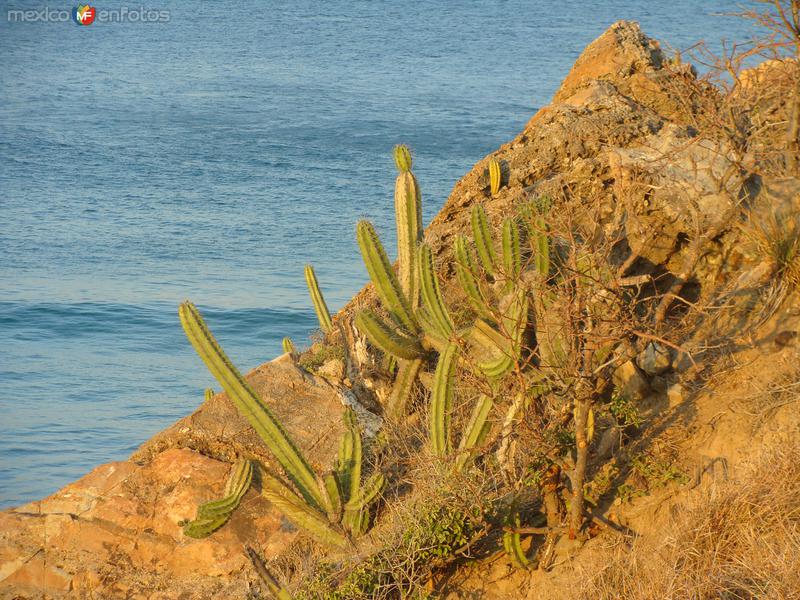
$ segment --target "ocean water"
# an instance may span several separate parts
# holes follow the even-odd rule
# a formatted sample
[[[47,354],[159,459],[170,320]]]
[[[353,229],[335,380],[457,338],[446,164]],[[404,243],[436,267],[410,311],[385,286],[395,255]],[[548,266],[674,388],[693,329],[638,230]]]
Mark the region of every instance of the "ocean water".
[[[403,141],[412,147],[422,189],[426,224],[442,205],[455,181],[478,160],[517,133],[538,107],[546,104],[582,48],[617,19],[638,19],[646,32],[674,48],[686,48],[700,39],[745,38],[752,29],[740,20],[715,14],[736,9],[736,3],[719,0],[612,0],[594,3],[544,0],[461,3],[428,0],[410,5],[377,1],[261,3],[252,6],[223,0],[211,3],[171,2],[147,6],[170,11],[168,23],[11,23],[7,10],[32,7],[3,2],[0,22],[0,382],[0,506],[16,505],[46,495],[101,463],[126,458],[143,440],[199,406],[204,388],[217,386],[184,338],[175,311],[185,297],[196,302],[233,360],[245,371],[279,354],[283,335],[305,344],[316,325],[304,285],[302,265],[313,263],[332,311],[338,309],[367,279],[354,239],[354,223],[363,216],[372,219],[389,247],[393,247],[391,146]],[[97,9],[121,8],[118,2]]]

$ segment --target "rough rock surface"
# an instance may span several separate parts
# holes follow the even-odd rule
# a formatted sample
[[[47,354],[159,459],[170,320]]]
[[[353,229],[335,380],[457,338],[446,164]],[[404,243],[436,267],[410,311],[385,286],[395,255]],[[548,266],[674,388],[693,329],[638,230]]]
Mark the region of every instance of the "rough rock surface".
[[[697,138],[675,93],[675,82],[693,76],[691,68],[668,68],[657,43],[645,37],[634,23],[618,22],[585,49],[549,105],[538,111],[516,138],[482,160],[456,184],[447,202],[425,232],[445,281],[449,278],[453,236],[469,227],[469,210],[474,202],[483,202],[495,226],[516,205],[544,193],[600,200],[609,222],[621,227],[631,249],[643,260],[668,272],[679,273],[687,255],[686,239],[723,226],[730,204],[726,198],[748,184],[734,175],[724,179],[728,194],[720,194],[719,179],[731,169],[727,148]],[[292,540],[296,532],[254,491],[249,492],[230,523],[206,540],[189,540],[182,536],[177,522],[192,517],[197,504],[210,499],[221,490],[230,461],[241,455],[268,460],[268,454],[254,432],[239,416],[222,393],[201,408],[150,440],[128,461],[104,465],[45,500],[0,513],[0,598],[82,597],[179,598],[243,597],[251,571],[240,550],[243,542],[254,544],[267,556],[274,556]],[[286,356],[255,370],[248,376],[316,467],[328,468],[338,440],[343,403],[354,402],[352,393],[296,368]],[[366,286],[336,318],[348,337],[344,380],[369,407],[386,392],[384,382],[361,376],[357,367],[370,359],[350,322],[355,308],[375,302],[371,286]],[[491,198],[486,174],[490,157],[503,163],[503,188]],[[768,270],[757,264],[735,289],[742,289],[768,275]],[[669,400],[680,407],[690,404],[688,391],[673,389]],[[713,282],[720,262],[704,266],[703,280]],[[360,408],[361,420],[374,432],[378,420]],[[631,374],[639,375],[639,369],[631,362]],[[786,199],[797,191],[777,194]],[[343,375],[337,364],[335,380]],[[735,265],[728,257],[721,264]]]

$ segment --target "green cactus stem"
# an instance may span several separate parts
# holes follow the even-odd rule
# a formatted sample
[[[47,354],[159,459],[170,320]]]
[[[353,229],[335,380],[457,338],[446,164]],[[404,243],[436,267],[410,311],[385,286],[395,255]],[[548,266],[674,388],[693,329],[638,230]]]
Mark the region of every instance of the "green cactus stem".
[[[479,278],[476,267],[472,258],[466,238],[462,235],[457,235],[454,244],[455,265],[457,278],[471,305],[478,315],[485,318],[489,318],[491,314],[491,308],[485,296],[480,287]]]
[[[493,406],[493,399],[485,394],[481,394],[476,403],[458,447],[458,455],[456,459],[456,471],[460,472],[469,462],[474,456],[474,452],[475,448],[482,444],[490,428],[487,420],[490,412]]]
[[[282,348],[284,353],[288,353],[294,356],[297,354],[296,349],[290,337],[284,337],[282,341]]]
[[[374,228],[368,221],[362,220],[357,225],[357,240],[367,270],[379,296],[384,306],[397,321],[413,334],[419,333],[419,327],[408,300],[402,290]]]
[[[218,380],[239,412],[247,419],[265,443],[307,502],[314,507],[322,507],[322,498],[318,489],[315,474],[282,427],[261,398],[245,380],[224,352],[209,330],[196,307],[188,301],[180,305],[179,314],[182,325],[189,340],[214,377]]]
[[[318,487],[323,500],[323,509],[331,523],[337,523],[341,520],[343,507],[341,494],[338,481],[335,472],[329,471],[318,478]]]
[[[369,524],[370,507],[377,499],[385,484],[385,478],[383,474],[379,473],[374,473],[367,481],[364,485],[359,488],[358,493],[349,500],[344,509],[343,524],[351,533],[354,537],[358,537],[362,535],[367,531]]]
[[[332,323],[330,313],[319,287],[318,282],[312,265],[306,265],[304,269],[305,277],[306,282],[319,323],[322,331],[327,334],[332,330]]]
[[[278,478],[262,467],[261,474],[262,493],[273,505],[278,510],[297,526],[305,530],[321,543],[341,548],[347,547],[349,543],[346,537],[331,525],[326,517],[293,491]]]
[[[434,377],[430,410],[430,428],[431,448],[434,455],[445,456],[449,450],[449,435],[451,410],[456,367],[460,353],[459,345],[450,343],[439,357]]]
[[[344,501],[346,502],[357,496],[360,488],[362,461],[362,450],[361,433],[354,412],[348,407],[344,414],[344,419],[346,430],[340,442],[337,469],[337,474],[341,488]]]
[[[504,220],[502,231],[502,244],[503,264],[505,273],[508,283],[507,289],[510,289],[518,279],[521,272],[521,255],[519,234],[519,230],[516,221],[511,218]]]
[[[419,301],[419,290],[418,271],[416,266],[417,246],[422,239],[421,193],[415,177],[411,171],[411,157],[410,152],[406,146],[396,146],[394,153],[397,166],[399,172],[395,186],[395,209],[397,236],[398,262],[398,277],[401,288],[409,302],[412,310],[417,308]]]
[[[410,172],[412,165],[412,157],[409,148],[405,145],[401,144],[394,147],[393,153],[396,166],[399,172]]]
[[[407,335],[401,328],[389,325],[370,310],[363,310],[357,314],[354,321],[357,328],[362,333],[376,346],[384,352],[400,359],[412,360],[424,357],[425,351],[417,337]]]
[[[213,389],[211,388],[207,388],[204,393],[204,400],[205,402],[209,402],[214,397],[215,393]]]
[[[386,407],[386,413],[389,418],[396,421],[401,419],[406,415],[408,402],[413,392],[415,382],[423,361],[421,360],[398,360],[398,369],[393,388]]]
[[[497,260],[490,231],[486,214],[482,205],[476,203],[471,212],[471,223],[474,240],[479,259],[485,271],[488,275],[493,276],[495,271],[495,265]]]
[[[496,159],[492,158],[489,163],[490,189],[492,197],[496,196],[499,192],[501,185],[502,174],[500,162]]]
[[[550,270],[550,258],[548,228],[542,216],[535,219],[535,229],[532,238],[535,255],[535,263],[536,269],[542,277],[548,277]]]
[[[426,243],[419,246],[418,255],[419,271],[422,297],[426,313],[430,317],[429,321],[434,327],[436,336],[445,340],[449,340],[453,333],[454,327],[452,320],[444,303],[433,263],[432,251]]]
[[[526,570],[530,568],[531,564],[521,546],[521,539],[520,534],[510,531],[506,531],[503,536],[503,542],[504,548],[512,563],[517,568]],[[511,527],[518,528],[520,524],[519,515],[515,514],[511,521]]]
[[[251,461],[243,459],[235,462],[225,488],[224,496],[222,499],[206,503],[199,507],[195,519],[184,526],[184,534],[189,537],[196,538],[202,538],[206,537],[226,523],[251,484],[253,472],[253,467]]]

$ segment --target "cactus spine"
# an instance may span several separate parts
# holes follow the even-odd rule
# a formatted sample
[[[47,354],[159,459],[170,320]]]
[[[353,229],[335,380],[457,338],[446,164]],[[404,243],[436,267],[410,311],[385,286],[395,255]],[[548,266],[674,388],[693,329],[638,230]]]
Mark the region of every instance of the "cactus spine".
[[[490,188],[491,194],[493,197],[497,195],[501,186],[501,179],[502,174],[500,162],[496,159],[492,158],[489,163]]]
[[[319,323],[322,331],[327,334],[332,330],[332,323],[329,311],[323,296],[319,288],[318,282],[312,265],[306,265],[304,269],[305,277],[306,282]]]
[[[449,450],[449,439],[450,419],[456,366],[460,352],[459,346],[455,344],[449,344],[439,358],[434,376],[434,381],[431,399],[430,435],[431,441],[431,449],[435,455],[444,456]]]
[[[252,482],[253,467],[251,461],[242,459],[235,463],[225,487],[224,497],[220,500],[213,501],[202,505],[198,508],[196,518],[185,525],[183,531],[188,537],[199,538],[206,537],[227,522],[233,512],[238,506],[242,497],[246,492]]]
[[[416,267],[416,257],[417,245],[422,239],[421,193],[415,177],[411,171],[412,159],[408,147],[404,145],[395,146],[394,152],[395,162],[399,173],[395,184],[395,210],[397,234],[398,260],[398,275],[401,288],[410,303],[412,311],[417,308],[419,300],[419,292],[418,271]]]
[[[318,489],[315,474],[294,445],[280,424],[263,401],[242,376],[226,355],[209,330],[196,307],[188,301],[180,305],[179,314],[182,325],[189,340],[214,377],[218,380],[239,412],[246,418],[264,441],[281,466],[309,504],[316,507],[321,506],[322,498]]]

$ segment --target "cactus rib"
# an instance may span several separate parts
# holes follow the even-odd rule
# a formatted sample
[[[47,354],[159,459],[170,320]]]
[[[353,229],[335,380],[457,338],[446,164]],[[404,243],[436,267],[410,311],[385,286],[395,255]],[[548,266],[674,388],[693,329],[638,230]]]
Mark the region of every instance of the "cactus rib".
[[[383,304],[395,319],[412,333],[419,333],[419,327],[407,299],[402,291],[373,225],[367,221],[363,220],[358,223],[356,230],[358,243],[365,265],[378,294]]]
[[[329,333],[332,329],[332,323],[329,311],[323,296],[320,290],[314,270],[311,265],[306,265],[304,269],[305,279],[320,326],[320,329],[325,333]]]
[[[455,375],[455,370],[460,352],[459,346],[451,342],[439,357],[434,377],[433,389],[431,396],[431,406],[430,427],[431,447],[434,454],[440,456],[445,455],[449,449],[449,427]]]
[[[386,353],[401,359],[412,360],[423,356],[425,351],[417,338],[407,335],[401,328],[389,326],[373,312],[369,310],[363,310],[356,315],[355,322],[356,327],[376,346]]]
[[[268,447],[307,502],[316,507],[320,507],[322,499],[317,487],[315,474],[267,406],[234,366],[213,336],[196,307],[187,301],[180,305],[179,314],[182,325],[189,340],[214,377],[218,380],[239,412],[247,419]]]

